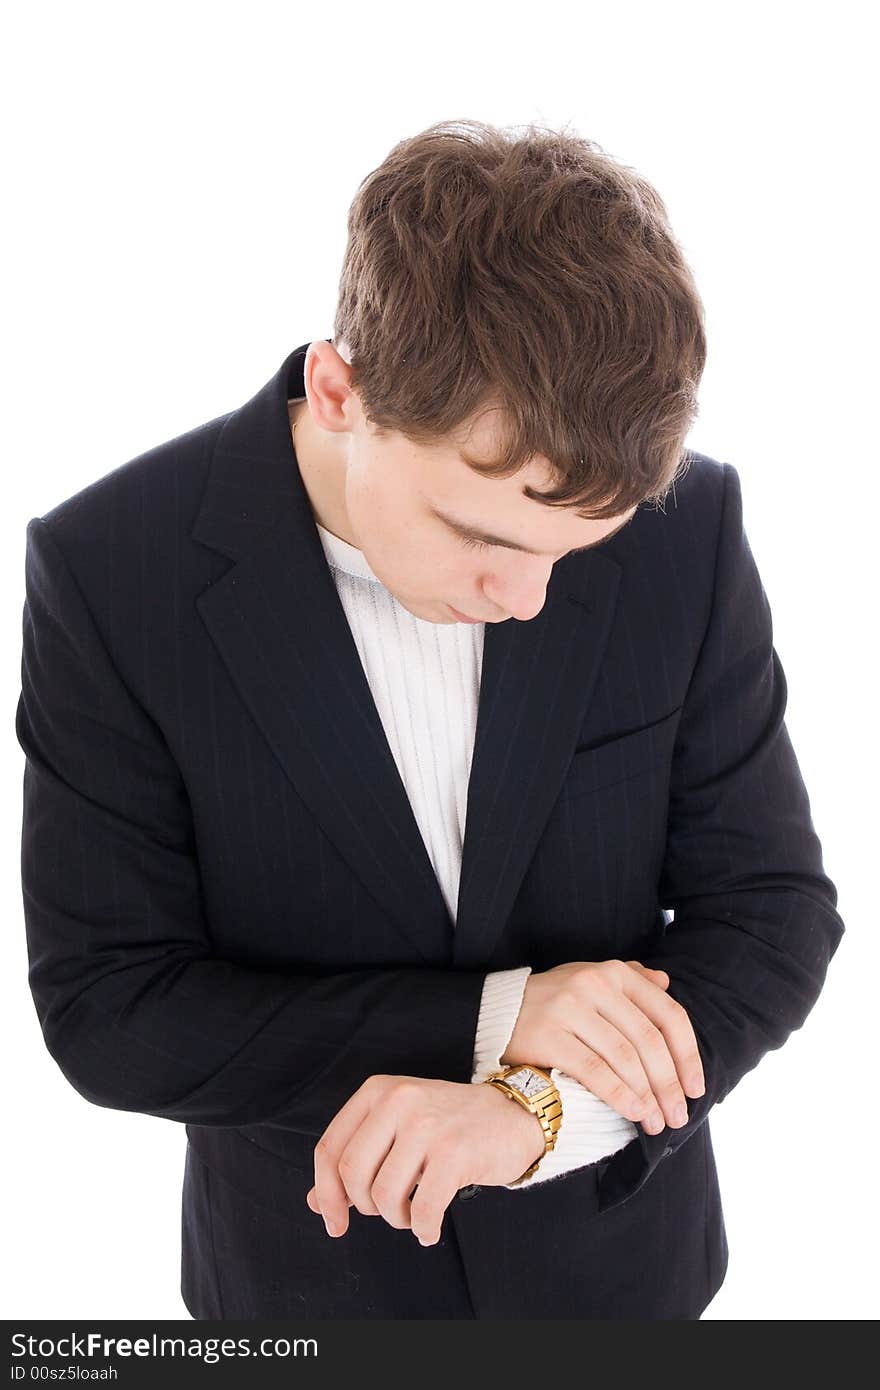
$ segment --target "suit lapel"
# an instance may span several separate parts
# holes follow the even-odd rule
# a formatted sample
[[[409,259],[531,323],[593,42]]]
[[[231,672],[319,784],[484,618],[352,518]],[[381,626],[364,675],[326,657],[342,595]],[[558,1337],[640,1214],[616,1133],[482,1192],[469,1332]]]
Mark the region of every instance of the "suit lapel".
[[[525,624],[514,620],[486,626],[476,735],[470,776],[457,921],[452,922],[394,760],[322,547],[290,438],[287,399],[304,395],[305,343],[287,357],[274,377],[243,406],[228,416],[218,437],[192,537],[235,562],[197,598],[197,609],[241,697],[294,787],[351,869],[398,928],[409,955],[414,947],[426,964],[479,967],[490,960],[563,779],[591,698],[615,607],[620,575],[619,564],[599,552],[569,558],[555,565],[541,614]]]
[[[529,622],[511,620],[486,627],[477,727],[470,777],[453,961],[472,968],[490,959],[563,781],[592,697],[616,604],[620,573],[619,564],[598,553],[577,556],[577,569],[565,559],[555,565],[541,612]]]

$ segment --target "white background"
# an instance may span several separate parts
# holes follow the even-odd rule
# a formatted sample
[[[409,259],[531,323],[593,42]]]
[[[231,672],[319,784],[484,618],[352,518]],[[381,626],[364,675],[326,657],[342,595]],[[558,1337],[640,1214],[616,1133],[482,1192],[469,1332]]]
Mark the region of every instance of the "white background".
[[[492,5],[392,6],[160,4],[28,4],[6,18],[2,89],[4,142],[3,527],[4,862],[3,1057],[4,1317],[188,1318],[179,1293],[180,1196],[185,1140],[181,1124],[91,1106],[72,1089],[45,1050],[29,991],[20,880],[21,752],[12,728],[19,689],[26,522],[145,449],[244,403],[299,343],[331,335],[347,208],[359,181],[403,138],[438,120],[472,117],[502,125],[567,123],[649,178],[664,199],[705,301],[710,349],[691,446],[735,465],[742,481],[746,527],[773,611],[775,642],[790,686],[787,719],[847,932],[808,1024],[743,1080],[711,1119],[731,1252],[728,1275],[704,1319],[863,1319],[877,1317],[877,897],[876,476],[876,170],[866,5]]]

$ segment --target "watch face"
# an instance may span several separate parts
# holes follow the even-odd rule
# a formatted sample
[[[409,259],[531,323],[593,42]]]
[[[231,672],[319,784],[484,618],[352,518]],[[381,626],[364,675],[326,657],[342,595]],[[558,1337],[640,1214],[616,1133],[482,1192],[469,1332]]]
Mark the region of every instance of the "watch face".
[[[505,1077],[507,1084],[518,1090],[527,1098],[537,1094],[546,1089],[547,1083],[545,1078],[527,1067],[523,1067]]]

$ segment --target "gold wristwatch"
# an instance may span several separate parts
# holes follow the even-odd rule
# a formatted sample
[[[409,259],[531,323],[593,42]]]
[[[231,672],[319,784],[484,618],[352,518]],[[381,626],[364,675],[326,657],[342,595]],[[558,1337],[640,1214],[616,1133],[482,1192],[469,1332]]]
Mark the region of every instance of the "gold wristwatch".
[[[485,1078],[485,1084],[491,1084],[505,1093],[509,1099],[517,1102],[537,1117],[544,1132],[545,1150],[514,1183],[520,1183],[531,1176],[547,1153],[554,1148],[562,1119],[562,1107],[560,1094],[550,1075],[541,1069],[530,1065],[518,1064],[507,1066]]]

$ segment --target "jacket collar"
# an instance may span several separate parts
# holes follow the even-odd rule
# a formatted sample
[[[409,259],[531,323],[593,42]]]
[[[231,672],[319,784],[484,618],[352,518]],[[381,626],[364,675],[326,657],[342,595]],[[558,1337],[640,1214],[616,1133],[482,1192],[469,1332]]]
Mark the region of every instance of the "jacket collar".
[[[486,624],[477,725],[470,777],[457,920],[452,921],[396,766],[324,553],[292,445],[287,400],[303,396],[306,343],[296,348],[251,399],[228,415],[216,439],[205,489],[191,537],[234,561],[225,573],[198,596],[195,604],[238,692],[297,792],[334,845],[399,930],[409,960],[414,948],[427,965],[488,968],[576,746],[595,687],[616,606],[621,571],[619,563],[599,549],[566,557],[554,566],[542,611],[532,620]]]

